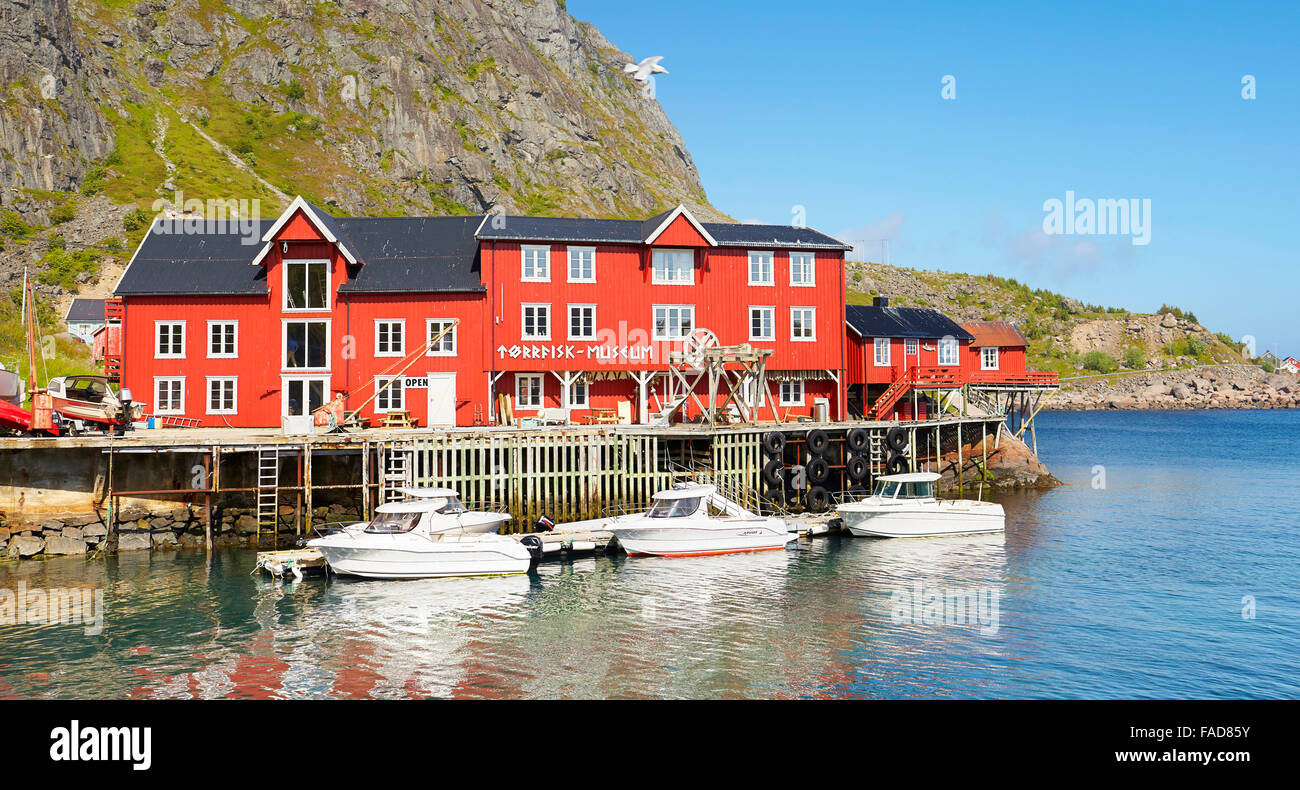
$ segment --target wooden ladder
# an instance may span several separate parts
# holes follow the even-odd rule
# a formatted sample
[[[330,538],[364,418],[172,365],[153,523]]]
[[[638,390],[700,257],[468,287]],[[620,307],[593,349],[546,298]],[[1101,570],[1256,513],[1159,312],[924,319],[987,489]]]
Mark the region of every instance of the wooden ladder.
[[[887,453],[885,449],[885,438],[883,433],[876,431],[870,431],[870,475],[873,480],[886,471]]]
[[[263,447],[258,449],[257,523],[257,535],[259,544],[264,533],[270,532],[273,541],[278,534],[279,520],[279,476],[280,454],[279,448],[269,448]]]

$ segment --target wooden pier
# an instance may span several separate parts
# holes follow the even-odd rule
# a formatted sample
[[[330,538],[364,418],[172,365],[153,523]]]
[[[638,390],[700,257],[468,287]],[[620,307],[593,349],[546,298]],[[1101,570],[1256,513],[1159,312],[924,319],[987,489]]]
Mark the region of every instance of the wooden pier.
[[[211,546],[214,511],[235,501],[256,510],[259,542],[280,543],[312,534],[318,506],[348,500],[361,520],[369,520],[375,506],[404,496],[398,490],[411,485],[455,488],[469,507],[511,513],[511,532],[528,534],[542,515],[561,525],[647,507],[654,493],[681,481],[712,482],[725,495],[753,511],[786,515],[825,513],[840,497],[862,495],[875,477],[891,472],[939,469],[944,455],[980,436],[998,437],[1003,415],[947,412],[931,420],[775,423],[709,427],[701,424],[604,426],[506,427],[362,431],[292,436],[271,430],[231,429],[169,429],[138,431],[122,437],[90,436],[54,439],[20,438],[4,440],[0,450],[87,450],[100,458],[93,496],[110,524],[121,500],[149,499],[198,505],[207,517],[207,543]],[[160,475],[157,486],[139,486],[146,464],[168,460],[185,474]],[[972,458],[956,464],[959,483],[964,484]]]

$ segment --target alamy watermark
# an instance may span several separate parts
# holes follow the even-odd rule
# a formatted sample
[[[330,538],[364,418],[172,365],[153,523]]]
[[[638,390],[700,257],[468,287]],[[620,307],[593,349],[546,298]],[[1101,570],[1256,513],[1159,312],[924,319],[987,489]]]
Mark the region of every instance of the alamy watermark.
[[[92,636],[102,633],[104,621],[104,594],[101,588],[28,588],[26,582],[19,581],[16,589],[0,588],[0,626],[25,625],[82,625],[86,634]]]
[[[1042,224],[1043,232],[1048,235],[1100,235],[1131,236],[1131,243],[1135,246],[1145,246],[1151,242],[1151,199],[1076,198],[1075,193],[1071,190],[1066,192],[1064,200],[1051,198],[1043,202],[1044,219]]]
[[[891,620],[896,624],[966,626],[977,626],[980,634],[986,636],[996,634],[999,628],[1000,616],[1000,591],[993,587],[957,588],[940,587],[927,580],[915,580],[909,588],[898,588],[892,593]]]
[[[153,225],[152,232],[167,235],[229,234],[239,236],[242,245],[253,245],[261,243],[261,199],[212,198],[205,200],[185,197],[183,191],[176,191],[171,199],[157,198],[150,208],[162,216]]]

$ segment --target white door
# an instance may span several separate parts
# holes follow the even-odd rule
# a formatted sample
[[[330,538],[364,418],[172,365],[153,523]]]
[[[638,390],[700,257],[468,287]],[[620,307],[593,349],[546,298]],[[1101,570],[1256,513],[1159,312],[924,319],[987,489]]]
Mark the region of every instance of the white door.
[[[428,426],[454,426],[456,422],[456,373],[428,373]]]

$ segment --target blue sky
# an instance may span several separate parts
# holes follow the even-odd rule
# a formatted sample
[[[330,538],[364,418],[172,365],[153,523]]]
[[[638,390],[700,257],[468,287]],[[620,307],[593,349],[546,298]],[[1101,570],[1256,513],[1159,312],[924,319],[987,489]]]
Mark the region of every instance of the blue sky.
[[[883,237],[897,266],[1006,275],[1089,302],[1151,312],[1165,302],[1191,310],[1210,330],[1255,336],[1258,347],[1300,355],[1300,295],[1295,214],[1300,160],[1300,12],[1283,4],[998,3],[712,2],[665,0],[644,4],[568,0],[570,14],[595,24],[613,44],[637,57],[664,55],[656,96],[687,142],[713,205],[737,219],[789,224],[793,205],[805,206],[808,225],[861,245],[868,260],[879,260]],[[1136,247],[1129,236],[1044,234],[1044,202],[1070,192],[1091,199],[1150,199],[1150,243]],[[941,98],[944,75],[955,77],[956,99]],[[1243,76],[1255,77],[1256,99],[1242,99]]]

